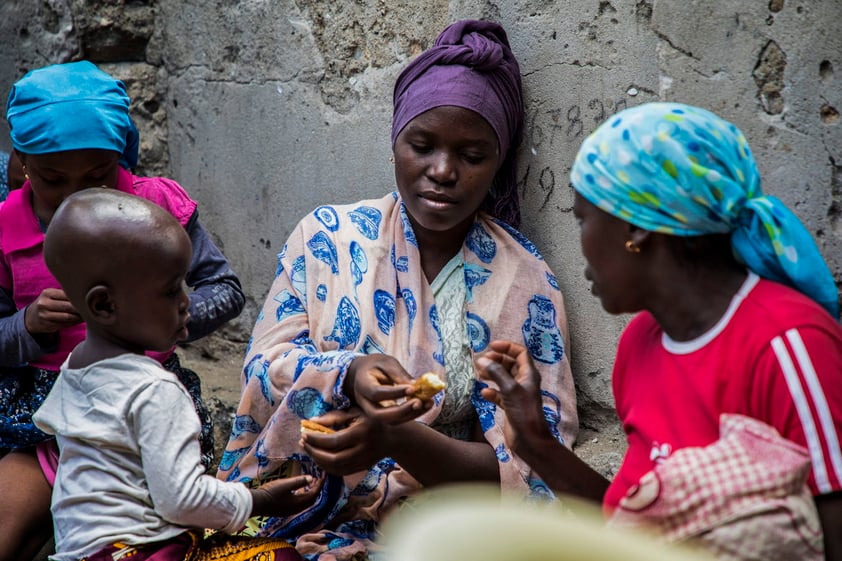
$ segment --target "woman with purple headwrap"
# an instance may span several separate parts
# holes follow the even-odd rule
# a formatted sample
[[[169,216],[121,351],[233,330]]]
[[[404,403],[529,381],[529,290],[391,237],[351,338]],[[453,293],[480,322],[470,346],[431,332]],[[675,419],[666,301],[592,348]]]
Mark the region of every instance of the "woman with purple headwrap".
[[[319,207],[299,223],[279,255],[276,277],[254,329],[245,360],[242,397],[219,475],[228,480],[258,480],[299,470],[326,478],[321,495],[312,507],[294,516],[259,520],[259,533],[295,540],[299,551],[308,559],[350,559],[367,554],[381,518],[404,498],[424,487],[459,481],[493,481],[507,491],[552,498],[552,493],[505,444],[503,412],[482,397],[472,360],[494,338],[521,340],[543,372],[542,404],[548,429],[560,443],[571,447],[577,432],[575,396],[568,357],[565,310],[556,279],[532,243],[516,230],[520,218],[514,173],[523,120],[520,73],[503,28],[492,22],[460,21],[446,28],[433,47],[414,59],[399,77],[395,86],[392,136],[397,192],[351,205]],[[429,371],[446,381],[446,389],[427,401],[411,396],[413,381]],[[300,433],[300,420],[309,418],[336,430],[332,434]]]

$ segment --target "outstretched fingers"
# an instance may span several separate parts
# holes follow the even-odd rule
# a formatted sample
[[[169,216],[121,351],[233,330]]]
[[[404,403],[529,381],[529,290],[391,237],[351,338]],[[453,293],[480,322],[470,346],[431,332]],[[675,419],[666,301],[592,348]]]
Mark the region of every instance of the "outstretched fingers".
[[[516,385],[521,369],[525,366],[529,367],[529,355],[525,347],[510,341],[492,341],[489,345],[490,350],[476,359],[475,363],[478,369],[479,378],[494,382],[502,391],[508,391]]]
[[[492,382],[503,392],[511,391],[517,384],[511,369],[507,369],[500,363],[487,356],[484,355],[477,358],[475,362],[478,369],[479,378]]]
[[[352,408],[347,410],[332,410],[319,416],[310,418],[309,420],[334,430],[340,430],[349,426],[357,420],[361,414],[360,410],[356,408]]]
[[[292,514],[300,511],[313,503],[318,495],[324,482],[323,478],[317,479],[310,475],[303,475],[280,479],[265,483],[251,492],[254,499],[253,514],[258,515],[265,515],[282,516]]]
[[[490,342],[489,347],[491,350],[514,359],[527,351],[526,347],[513,341],[503,340],[497,340]]]
[[[280,479],[264,484],[272,487],[279,492],[290,492],[294,494],[297,492],[305,492],[310,490],[309,487],[319,481],[310,475],[301,475],[285,479]]]
[[[370,468],[382,455],[378,455],[377,450],[372,450],[372,439],[378,436],[367,430],[365,425],[371,421],[364,421],[346,429],[330,434],[303,434],[300,443],[303,449],[315,462],[329,473],[342,476]]]
[[[486,399],[495,403],[500,407],[504,407],[506,402],[515,399],[521,399],[540,390],[540,376],[527,349],[522,345],[509,341],[493,341],[489,346],[491,350],[478,357],[475,361],[479,378],[489,382],[490,386],[481,390],[481,395]]]
[[[391,405],[390,401],[396,400],[406,396],[409,387],[412,381],[404,371],[392,371],[388,372],[376,367],[368,369],[367,373],[380,385],[372,385],[367,388],[366,397],[373,402]]]

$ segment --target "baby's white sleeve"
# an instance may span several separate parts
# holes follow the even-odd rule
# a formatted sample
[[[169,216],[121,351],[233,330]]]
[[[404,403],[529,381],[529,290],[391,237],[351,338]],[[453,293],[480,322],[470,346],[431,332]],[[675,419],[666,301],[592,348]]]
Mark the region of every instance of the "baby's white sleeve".
[[[140,450],[144,472],[155,511],[168,522],[186,527],[219,529],[231,533],[242,528],[250,516],[253,506],[251,493],[244,484],[219,480],[205,473],[200,460],[200,423],[188,393],[175,381],[161,381],[151,385],[133,400],[129,419]]]

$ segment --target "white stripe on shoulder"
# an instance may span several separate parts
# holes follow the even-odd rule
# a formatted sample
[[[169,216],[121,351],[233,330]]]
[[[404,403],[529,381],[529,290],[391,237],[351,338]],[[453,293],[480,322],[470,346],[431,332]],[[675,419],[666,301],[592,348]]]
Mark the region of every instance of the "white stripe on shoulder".
[[[806,347],[797,329],[793,328],[786,332],[787,338],[794,352],[814,405],[828,449],[833,470],[837,481],[842,482],[842,453],[832,414],[822,387]]]
[[[820,493],[827,493],[832,491],[829,481],[824,457],[816,426],[812,417],[809,405],[794,364],[782,337],[778,336],[771,341],[771,345],[777,357],[801,421],[811,458],[817,486]]]

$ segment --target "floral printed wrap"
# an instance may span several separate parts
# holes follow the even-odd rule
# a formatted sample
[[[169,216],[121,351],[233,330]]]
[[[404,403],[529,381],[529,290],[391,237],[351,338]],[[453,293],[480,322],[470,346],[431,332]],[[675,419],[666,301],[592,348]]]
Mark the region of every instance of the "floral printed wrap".
[[[421,267],[417,242],[398,194],[391,195],[346,206],[321,206],[301,221],[279,255],[276,277],[257,321],[246,353],[241,400],[227,449],[221,462],[219,477],[229,480],[254,481],[279,469],[286,460],[296,460],[306,473],[320,472],[299,446],[300,420],[350,406],[342,386],[350,362],[360,354],[386,353],[395,357],[413,377],[431,370],[446,378],[436,303]],[[556,279],[532,243],[516,230],[480,213],[462,248],[466,288],[465,317],[472,353],[481,353],[492,339],[508,339],[526,344],[542,373],[545,417],[556,437],[571,447],[578,429],[574,388],[567,352],[566,316]],[[365,554],[382,515],[402,498],[417,492],[421,485],[390,458],[384,458],[369,471],[342,478],[329,476],[316,505],[294,517],[266,519],[260,534],[298,539],[298,550],[308,558],[346,559]],[[553,493],[505,446],[503,432],[504,413],[478,394],[483,382],[477,380],[472,398],[486,439],[497,453],[503,489],[550,498]],[[442,397],[417,421],[430,424],[440,412]]]

